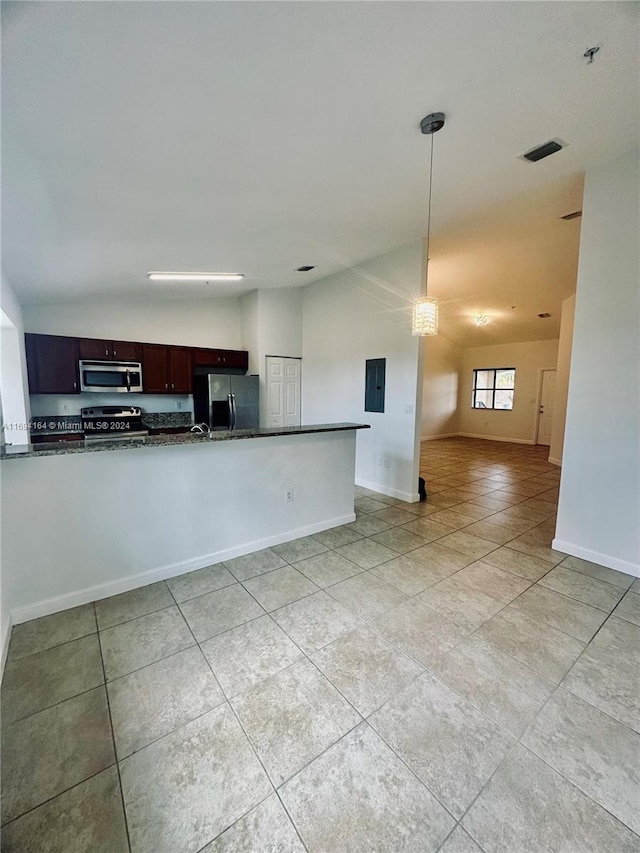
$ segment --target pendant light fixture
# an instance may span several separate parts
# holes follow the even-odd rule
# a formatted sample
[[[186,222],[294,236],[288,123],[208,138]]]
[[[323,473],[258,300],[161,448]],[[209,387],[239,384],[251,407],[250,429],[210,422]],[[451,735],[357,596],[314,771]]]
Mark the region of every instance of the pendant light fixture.
[[[445,115],[441,111],[427,115],[421,122],[421,132],[431,136],[428,206],[427,235],[426,240],[426,268],[424,286],[424,295],[414,304],[412,322],[412,335],[417,336],[432,336],[438,334],[438,300],[427,296],[428,290],[428,272],[430,243],[431,209],[433,162],[433,134],[440,130],[445,124]]]

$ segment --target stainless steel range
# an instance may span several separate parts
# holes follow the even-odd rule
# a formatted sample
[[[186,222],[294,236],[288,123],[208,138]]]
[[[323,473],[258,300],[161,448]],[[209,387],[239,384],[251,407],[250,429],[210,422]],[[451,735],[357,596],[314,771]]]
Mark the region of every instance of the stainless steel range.
[[[86,441],[98,441],[131,440],[146,437],[149,433],[142,423],[142,409],[137,407],[104,406],[106,407],[90,407],[81,409],[82,427]]]

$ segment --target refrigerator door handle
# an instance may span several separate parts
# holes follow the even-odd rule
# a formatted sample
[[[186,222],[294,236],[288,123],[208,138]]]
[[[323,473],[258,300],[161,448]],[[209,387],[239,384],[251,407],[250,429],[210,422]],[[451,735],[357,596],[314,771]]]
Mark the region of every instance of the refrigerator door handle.
[[[235,394],[231,393],[232,408],[233,418],[232,425],[232,429],[236,429],[237,425],[237,414],[236,407]]]
[[[233,409],[233,395],[229,392],[227,396],[228,402],[229,429],[233,429],[234,412]]]

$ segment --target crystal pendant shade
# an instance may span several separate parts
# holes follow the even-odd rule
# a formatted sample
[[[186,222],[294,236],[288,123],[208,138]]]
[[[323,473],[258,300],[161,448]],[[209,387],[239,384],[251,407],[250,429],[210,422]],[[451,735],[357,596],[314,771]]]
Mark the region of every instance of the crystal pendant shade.
[[[413,309],[412,328],[412,334],[415,336],[432,336],[438,334],[438,300],[433,298],[423,298],[416,302]]]

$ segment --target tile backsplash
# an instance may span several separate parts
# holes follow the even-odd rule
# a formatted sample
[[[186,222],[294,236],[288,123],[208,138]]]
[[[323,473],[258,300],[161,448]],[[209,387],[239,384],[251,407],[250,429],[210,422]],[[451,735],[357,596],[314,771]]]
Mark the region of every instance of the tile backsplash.
[[[47,417],[62,418],[80,417],[80,409],[93,406],[139,406],[143,413],[187,416],[186,420],[178,418],[177,425],[193,422],[193,395],[114,394],[98,393],[82,393],[74,395],[30,395],[31,414],[33,420]]]

